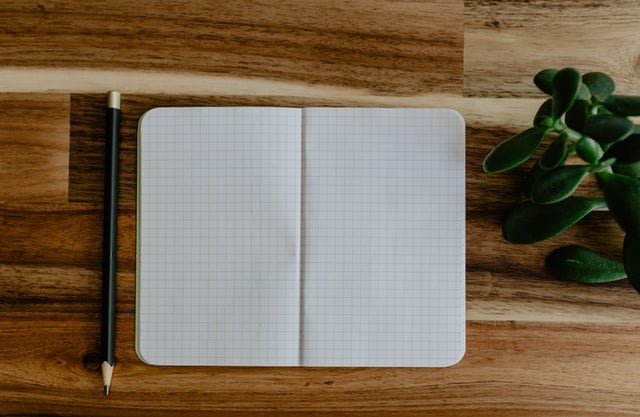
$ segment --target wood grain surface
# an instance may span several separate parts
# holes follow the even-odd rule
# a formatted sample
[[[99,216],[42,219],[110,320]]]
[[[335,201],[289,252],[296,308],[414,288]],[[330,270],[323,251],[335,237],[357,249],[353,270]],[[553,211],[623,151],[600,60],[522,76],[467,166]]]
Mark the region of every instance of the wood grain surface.
[[[531,73],[540,69],[573,66],[583,72],[594,71],[605,71],[614,77],[620,89],[630,93],[640,94],[638,75],[640,71],[640,32],[638,21],[640,14],[640,2],[634,0],[600,1],[567,0],[563,1],[545,0],[515,1],[483,1],[465,0],[464,94],[469,96],[520,97],[540,94],[531,83]]]
[[[96,3],[86,8],[76,1],[26,3],[20,0],[3,1],[2,33],[0,38],[4,66],[88,68],[218,74],[272,80],[302,81],[306,83],[353,87],[393,95],[417,94],[429,91],[444,92],[460,92],[462,87],[463,25],[463,5],[458,1],[407,2],[357,0],[346,2],[323,0],[310,2],[289,0],[275,2],[234,0],[222,2],[193,1],[185,0],[170,2],[114,0]]]
[[[487,175],[480,170],[483,157],[499,141],[529,126],[541,99],[530,81],[539,68],[568,66],[609,72],[617,81],[619,93],[640,94],[640,7],[636,1],[367,1],[257,1],[97,2],[89,6],[77,0],[29,2],[6,0],[0,6],[0,358],[0,415],[139,415],[265,415],[634,416],[640,411],[640,295],[625,281],[597,286],[576,285],[547,273],[543,258],[556,246],[577,242],[619,259],[623,235],[606,213],[595,213],[559,237],[534,245],[513,245],[503,241],[499,224],[505,210],[520,200],[524,168],[505,175]],[[138,117],[151,107],[166,105],[385,106],[451,107],[466,119],[467,287],[467,352],[460,364],[444,369],[396,368],[303,368],[153,367],[142,364],[134,352],[136,129]],[[122,90],[122,127],[118,264],[116,366],[110,397],[103,397],[99,365],[104,99],[107,89]]]

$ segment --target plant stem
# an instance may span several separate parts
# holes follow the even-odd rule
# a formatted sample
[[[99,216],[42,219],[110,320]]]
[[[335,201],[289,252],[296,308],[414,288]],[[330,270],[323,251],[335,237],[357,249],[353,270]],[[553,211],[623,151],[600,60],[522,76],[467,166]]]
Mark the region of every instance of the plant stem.
[[[560,134],[565,133],[572,142],[577,143],[585,135],[567,126],[560,120],[558,120],[553,128],[555,132]]]

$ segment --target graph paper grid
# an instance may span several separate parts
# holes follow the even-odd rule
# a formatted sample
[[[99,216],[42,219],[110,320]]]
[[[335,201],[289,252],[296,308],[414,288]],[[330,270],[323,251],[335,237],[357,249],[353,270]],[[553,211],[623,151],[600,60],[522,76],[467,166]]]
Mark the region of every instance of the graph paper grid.
[[[299,363],[299,290],[300,190],[300,109],[248,108],[156,108],[147,113],[140,121],[138,181],[139,190],[138,225],[137,352],[145,362],[162,365],[294,365]]]
[[[140,120],[138,153],[138,265],[136,349],[140,357],[148,363],[164,365],[341,366],[448,366],[457,362],[465,351],[465,217],[464,120],[453,110],[351,108],[248,108],[176,108],[154,109]]]
[[[457,362],[464,354],[465,298],[465,216],[464,123],[458,113],[448,110],[352,108],[313,108],[304,110],[303,241],[303,283],[302,363],[311,366],[446,366]]]

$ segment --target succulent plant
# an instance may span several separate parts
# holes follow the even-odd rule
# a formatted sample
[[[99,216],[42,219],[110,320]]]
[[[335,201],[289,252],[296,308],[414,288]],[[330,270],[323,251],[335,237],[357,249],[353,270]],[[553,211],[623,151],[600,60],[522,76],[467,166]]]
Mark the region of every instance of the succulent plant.
[[[529,171],[524,191],[525,199],[506,214],[502,228],[504,237],[512,243],[535,243],[552,237],[566,230],[595,210],[608,210],[624,233],[622,262],[609,259],[585,247],[573,245],[558,248],[547,256],[546,265],[568,279],[584,283],[608,282],[628,277],[634,288],[640,292],[640,126],[635,124],[631,117],[640,115],[640,96],[614,95],[615,84],[611,77],[601,72],[591,72],[581,75],[576,69],[568,67],[560,70],[550,69],[541,70],[534,78],[535,85],[550,97],[539,107],[531,127],[497,145],[484,159],[483,168],[486,173],[503,173],[532,159],[536,159]],[[601,194],[594,196],[578,196],[573,193],[587,176],[595,176]]]

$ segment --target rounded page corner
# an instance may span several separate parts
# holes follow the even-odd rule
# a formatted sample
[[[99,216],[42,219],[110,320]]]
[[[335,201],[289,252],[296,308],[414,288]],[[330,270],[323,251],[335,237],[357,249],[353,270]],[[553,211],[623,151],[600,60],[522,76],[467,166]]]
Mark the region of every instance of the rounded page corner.
[[[145,356],[142,351],[139,340],[135,340],[135,351],[136,355],[139,359],[142,362],[146,365],[154,366],[158,366],[163,365]]]
[[[155,107],[146,111],[140,116],[139,121],[139,127],[144,127],[142,126],[150,121],[147,119],[152,119],[156,113],[160,113],[162,111],[163,107]]]
[[[451,360],[443,365],[442,367],[445,368],[449,368],[453,367],[457,365],[464,359],[466,352],[466,344],[463,340],[463,342],[455,356],[453,356]]]
[[[449,113],[452,120],[456,120],[459,125],[463,128],[467,127],[466,126],[466,123],[464,118],[460,112],[454,109],[448,108],[443,110]]]

